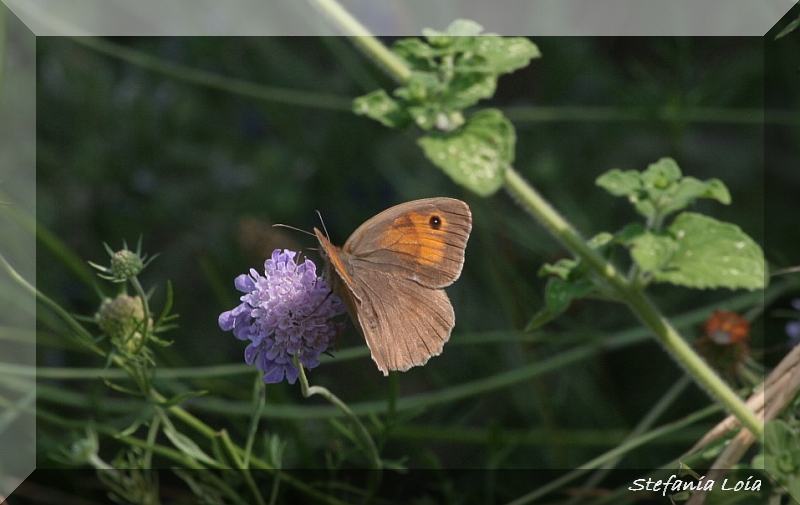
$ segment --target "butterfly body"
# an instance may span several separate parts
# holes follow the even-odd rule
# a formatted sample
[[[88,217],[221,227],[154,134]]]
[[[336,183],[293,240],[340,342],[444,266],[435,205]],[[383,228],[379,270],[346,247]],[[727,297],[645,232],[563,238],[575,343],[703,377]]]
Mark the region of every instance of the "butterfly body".
[[[326,264],[326,276],[332,290],[345,301],[349,314],[366,341],[373,359],[385,376],[389,370],[404,370],[426,363],[430,357],[440,354],[455,324],[453,308],[443,288],[453,283],[460,275],[464,260],[464,253],[472,224],[471,213],[466,203],[456,199],[440,197],[407,202],[381,212],[357,228],[341,248],[333,245],[320,230],[315,229]]]

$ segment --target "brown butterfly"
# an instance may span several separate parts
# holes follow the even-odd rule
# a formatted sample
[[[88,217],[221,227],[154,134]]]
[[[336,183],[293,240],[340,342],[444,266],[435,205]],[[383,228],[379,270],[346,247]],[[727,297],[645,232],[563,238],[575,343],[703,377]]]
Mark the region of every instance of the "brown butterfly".
[[[314,230],[322,249],[321,253],[326,262],[325,275],[333,291],[344,300],[350,316],[365,339],[375,362],[385,376],[390,369],[404,371],[414,366],[425,364],[431,356],[439,355],[455,324],[453,308],[443,288],[453,283],[460,275],[464,261],[465,248],[472,226],[472,216],[467,204],[457,199],[438,197],[407,202],[388,209],[371,218],[356,229],[341,248],[334,246],[318,228]]]

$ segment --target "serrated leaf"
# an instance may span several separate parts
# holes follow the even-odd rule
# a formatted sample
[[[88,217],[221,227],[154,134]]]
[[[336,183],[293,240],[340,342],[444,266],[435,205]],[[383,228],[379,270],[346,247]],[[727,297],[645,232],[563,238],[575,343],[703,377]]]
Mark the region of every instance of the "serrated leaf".
[[[685,177],[666,190],[660,193],[659,198],[659,211],[661,215],[669,215],[685,208],[695,203],[698,198],[710,198],[715,199],[724,204],[729,204],[731,200],[727,187],[718,179],[712,179],[708,181],[701,181],[692,177]]]
[[[549,280],[545,291],[545,306],[542,310],[535,314],[527,325],[524,331],[532,331],[539,328],[554,319],[567,310],[574,299],[582,298],[595,291],[595,285],[588,279],[583,279],[576,281],[567,281],[556,277]]]
[[[718,179],[711,179],[707,181],[701,181],[693,177],[683,177],[671,190],[669,194],[670,198],[676,201],[685,201],[687,206],[700,198],[709,198],[714,199],[724,204],[729,204],[731,200],[730,194],[726,186]]]
[[[448,132],[432,132],[417,141],[426,155],[434,164],[438,166],[457,183],[482,196],[487,196],[498,190],[503,183],[505,169],[513,161],[516,136],[513,127],[500,111],[495,109],[487,109],[472,116],[461,128]]]
[[[431,46],[416,38],[406,38],[398,41],[393,44],[391,50],[408,64],[412,69],[422,71],[435,71],[436,67],[435,58],[441,55],[442,50],[432,48]]]
[[[381,89],[357,98],[353,102],[353,113],[360,115],[365,115],[380,122],[386,126],[398,129],[404,128],[410,124],[411,118],[404,108],[388,95],[385,91]]]
[[[602,248],[612,242],[615,238],[613,234],[606,232],[600,232],[588,240],[587,243],[591,248],[596,250]]]
[[[763,289],[766,284],[765,260],[761,248],[736,225],[722,222],[700,214],[686,212],[678,216],[668,228],[678,246],[671,259],[659,269],[652,272],[655,281],[671,283],[700,289],[723,287],[734,289]]]
[[[541,53],[536,45],[528,39],[523,37],[503,37],[483,36],[478,38],[475,47],[475,53],[481,56],[491,71],[496,74],[505,74],[528,65],[532,59],[541,57]]]
[[[596,184],[615,196],[627,196],[638,213],[650,219],[656,219],[659,223],[666,217],[695,203],[698,198],[711,198],[728,205],[732,199],[725,185],[718,179],[702,181],[692,177],[683,177],[680,168],[672,158],[662,158],[655,163],[651,164],[642,172],[613,169],[597,178]]]
[[[673,237],[668,234],[655,234],[649,231],[645,231],[629,242],[631,245],[631,255],[633,259],[642,270],[650,272],[660,269],[672,259],[679,247],[678,243]]]
[[[649,165],[647,169],[642,174],[642,183],[645,188],[651,188],[666,189],[680,179],[683,174],[674,159],[666,157],[660,159],[656,162]]]
[[[445,86],[437,77],[433,72],[413,71],[405,86],[399,88],[394,92],[395,96],[403,99],[408,102],[415,103],[427,101],[438,101],[439,97],[445,90]]]
[[[463,73],[457,72],[449,84],[441,100],[444,111],[460,110],[472,106],[482,99],[490,97],[495,93],[497,80],[496,75],[475,72]]]
[[[436,120],[439,113],[439,108],[429,105],[423,105],[421,106],[411,106],[407,107],[407,111],[413,122],[420,128],[427,131],[432,129],[436,124]]]
[[[595,183],[602,188],[614,196],[627,196],[637,193],[641,188],[641,174],[633,170],[624,171],[615,168],[603,174],[596,179]]]
[[[624,245],[630,245],[636,237],[637,237],[646,231],[644,227],[641,223],[632,223],[627,225],[615,235],[616,241]]]

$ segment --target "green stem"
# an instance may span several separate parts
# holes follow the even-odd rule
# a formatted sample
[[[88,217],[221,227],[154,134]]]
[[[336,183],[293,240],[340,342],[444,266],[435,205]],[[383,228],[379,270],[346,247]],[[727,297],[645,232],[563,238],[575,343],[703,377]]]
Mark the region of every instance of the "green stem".
[[[316,394],[322,396],[337,407],[349,418],[354,422],[358,429],[371,454],[373,467],[378,470],[382,469],[382,462],[378,453],[377,448],[369,432],[360,420],[346,404],[326,388],[319,386],[309,386],[303,367],[295,355],[293,359],[295,365],[299,371],[302,395],[306,398]]]
[[[144,290],[136,276],[132,276],[129,280],[135,291],[141,300],[144,314],[144,319],[141,330],[142,338],[139,343],[134,354],[138,353],[143,348],[147,345],[151,331],[151,316],[148,298]]]
[[[65,310],[59,305],[39,291],[19,274],[7,261],[0,253],[0,263],[14,280],[24,289],[49,308],[64,320],[80,341],[85,346],[101,356],[106,357],[106,353],[98,346],[94,342],[92,335]]]
[[[691,382],[689,376],[683,375],[659,400],[657,404],[644,416],[626,438],[626,442],[645,433],[656,421],[662,414],[672,407],[672,406],[680,397]],[[615,468],[622,458],[621,457],[605,462],[602,469],[600,469],[585,482],[581,487],[584,490],[590,490],[595,489],[600,482]],[[581,494],[577,493],[564,505],[572,505],[581,502]]]
[[[352,42],[379,65],[383,67],[386,72],[399,82],[404,82],[408,80],[412,73],[402,60],[393,53],[383,44],[364,26],[335,0],[310,0],[308,1],[329,17],[331,21],[335,23],[343,33],[349,35]]]
[[[98,37],[73,37],[72,41],[88,47],[107,55],[175,79],[227,92],[270,102],[331,110],[351,110],[350,100],[340,96],[265,86],[186,66],[171,63],[144,53]]]
[[[263,414],[266,403],[266,397],[261,373],[256,374],[252,397],[254,407],[247,439],[245,444],[243,462],[245,468],[249,468],[249,462],[252,452],[253,443],[254,444],[259,422]]]
[[[266,505],[266,504],[254,480],[249,468],[246,467],[244,462],[238,451],[239,448],[231,440],[227,430],[223,429],[220,434],[224,446],[226,450],[236,466],[240,471],[251,493],[254,497],[258,505]]]

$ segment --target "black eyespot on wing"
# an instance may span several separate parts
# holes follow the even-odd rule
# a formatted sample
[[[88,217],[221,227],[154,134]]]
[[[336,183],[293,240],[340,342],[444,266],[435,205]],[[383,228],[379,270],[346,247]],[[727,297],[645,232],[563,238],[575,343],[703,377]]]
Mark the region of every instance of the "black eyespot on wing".
[[[429,220],[429,224],[431,228],[435,230],[439,230],[441,228],[442,222],[442,221],[439,215],[432,215]]]

